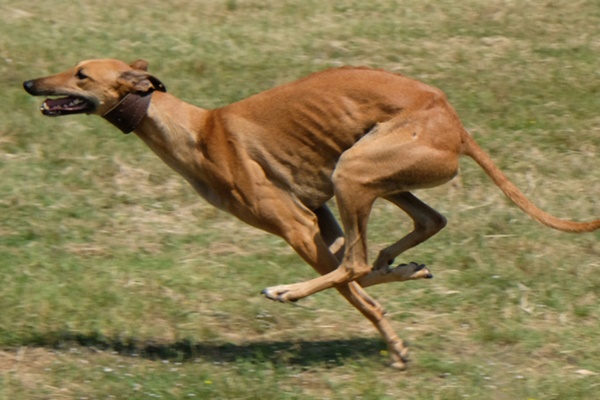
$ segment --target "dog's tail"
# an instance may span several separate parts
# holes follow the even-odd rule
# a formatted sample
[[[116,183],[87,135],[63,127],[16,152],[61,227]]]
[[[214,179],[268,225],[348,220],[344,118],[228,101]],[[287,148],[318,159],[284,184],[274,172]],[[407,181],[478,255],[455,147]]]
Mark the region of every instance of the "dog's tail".
[[[463,145],[463,153],[474,159],[509,199],[513,201],[517,206],[534,219],[543,224],[551,228],[567,232],[591,232],[600,229],[600,220],[596,220],[587,222],[577,222],[560,219],[543,211],[533,204],[504,174],[493,162],[489,156],[485,153],[468,133],[463,131],[462,137]]]

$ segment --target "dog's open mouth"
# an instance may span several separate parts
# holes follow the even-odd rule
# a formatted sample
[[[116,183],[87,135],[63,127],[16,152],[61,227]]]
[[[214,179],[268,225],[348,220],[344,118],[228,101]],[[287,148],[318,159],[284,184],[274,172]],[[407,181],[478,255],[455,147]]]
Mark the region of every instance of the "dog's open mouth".
[[[41,104],[40,111],[47,116],[58,116],[83,113],[90,113],[94,111],[95,105],[85,98],[72,96],[52,99],[47,99]]]

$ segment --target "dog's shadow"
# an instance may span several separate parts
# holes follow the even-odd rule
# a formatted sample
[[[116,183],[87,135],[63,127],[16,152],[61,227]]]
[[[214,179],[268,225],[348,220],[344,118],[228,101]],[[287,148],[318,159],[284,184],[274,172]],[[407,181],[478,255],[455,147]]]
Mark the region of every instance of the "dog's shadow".
[[[326,365],[335,366],[359,359],[381,360],[386,359],[379,353],[387,347],[380,338],[358,338],[325,340],[271,341],[254,342],[242,344],[226,343],[206,343],[183,340],[171,343],[140,342],[134,339],[126,340],[106,337],[98,334],[63,333],[46,335],[34,339],[28,344],[32,346],[51,348],[59,350],[78,346],[94,350],[113,351],[124,356],[139,357],[152,360],[167,360],[175,362],[191,362],[202,360],[217,363],[246,362],[263,362],[304,367],[314,365]]]

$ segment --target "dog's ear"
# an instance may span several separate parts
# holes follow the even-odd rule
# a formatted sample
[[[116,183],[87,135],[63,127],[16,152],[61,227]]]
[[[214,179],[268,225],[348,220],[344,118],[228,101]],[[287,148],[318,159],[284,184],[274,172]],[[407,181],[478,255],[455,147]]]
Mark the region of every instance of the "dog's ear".
[[[118,79],[118,83],[125,86],[134,91],[141,93],[146,93],[155,90],[166,92],[166,88],[159,79],[148,73],[143,69],[132,69],[121,74]],[[146,67],[148,63],[144,62]]]
[[[148,63],[146,60],[141,59],[134,61],[130,66],[131,68],[136,70],[147,71],[148,69]]]

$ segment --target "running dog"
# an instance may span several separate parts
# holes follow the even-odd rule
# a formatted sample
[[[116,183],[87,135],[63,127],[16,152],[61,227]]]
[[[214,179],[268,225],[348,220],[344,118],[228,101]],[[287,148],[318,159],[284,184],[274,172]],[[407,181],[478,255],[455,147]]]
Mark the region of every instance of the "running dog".
[[[600,228],[600,221],[572,222],[556,218],[538,209],[513,185],[469,135],[442,91],[407,77],[377,69],[346,67],[329,69],[214,110],[206,110],[184,102],[168,93],[161,81],[147,71],[147,62],[139,60],[131,64],[109,59],[84,61],[63,73],[25,82],[24,89],[33,96],[52,96],[42,103],[41,112],[49,117],[83,113],[101,116],[125,133],[134,132],[167,164],[186,179],[200,195],[213,205],[232,214],[246,223],[281,237],[322,276],[304,282],[266,288],[262,292],[267,298],[283,302],[292,302],[333,286],[378,329],[387,343],[394,367],[403,369],[407,360],[407,348],[393,330],[380,305],[365,292],[364,287],[386,282],[432,277],[431,273],[425,266],[414,263],[391,266],[398,255],[432,237],[446,225],[446,218],[411,194],[413,190],[437,186],[449,181],[457,174],[460,155],[467,155],[477,162],[509,199],[534,219],[552,228],[569,232],[590,232]],[[401,208],[414,221],[414,230],[381,252],[371,266],[367,259],[367,224],[372,205],[377,198],[386,199]],[[335,196],[343,229],[339,225],[326,204]]]

